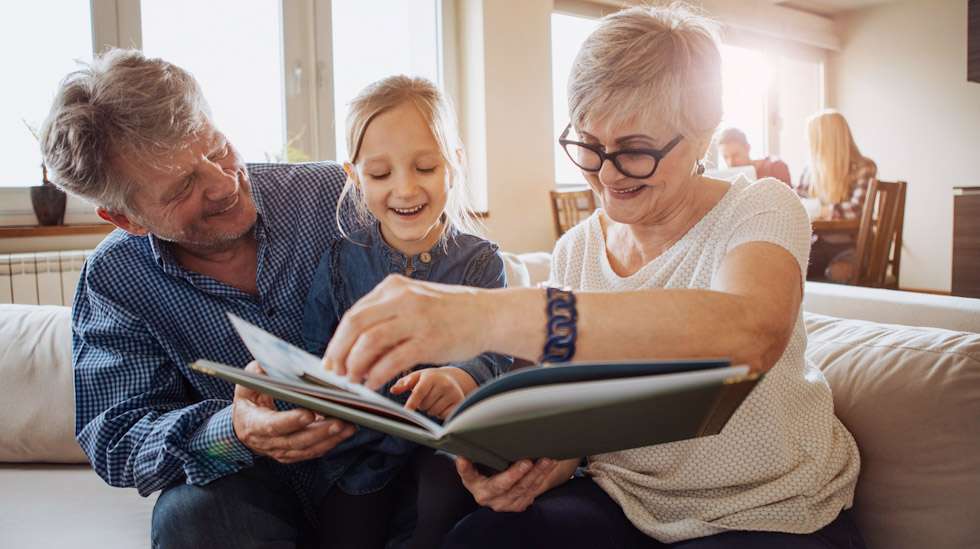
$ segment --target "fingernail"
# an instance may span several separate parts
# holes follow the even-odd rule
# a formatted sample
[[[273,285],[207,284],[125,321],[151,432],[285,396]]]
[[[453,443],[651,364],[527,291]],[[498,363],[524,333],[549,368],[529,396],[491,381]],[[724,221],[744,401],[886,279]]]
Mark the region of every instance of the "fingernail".
[[[531,463],[525,461],[521,463],[520,468],[521,472],[526,472],[530,470],[532,466]]]
[[[330,426],[328,430],[329,434],[334,435],[338,433],[342,430],[342,427],[337,423],[335,423]]]

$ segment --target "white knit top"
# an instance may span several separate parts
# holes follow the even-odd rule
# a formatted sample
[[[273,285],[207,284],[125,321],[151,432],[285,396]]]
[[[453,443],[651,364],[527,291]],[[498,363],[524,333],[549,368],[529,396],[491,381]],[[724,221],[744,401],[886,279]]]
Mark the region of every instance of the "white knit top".
[[[719,435],[589,457],[589,470],[597,482],[622,508],[635,526],[657,540],[668,543],[735,530],[758,530],[808,534],[830,523],[842,510],[851,506],[860,463],[856,441],[835,416],[830,388],[821,372],[805,360],[806,336],[801,310],[784,354],[740,407]],[[619,277],[610,266],[600,221],[601,209],[565,234],[555,246],[550,282],[585,291],[623,291],[647,288],[707,288],[727,253],[740,244],[755,241],[771,242],[791,252],[805,278],[810,244],[810,222],[800,201],[783,182],[770,178],[751,183],[743,177],[735,181],[721,200],[682,239],[630,277]]]

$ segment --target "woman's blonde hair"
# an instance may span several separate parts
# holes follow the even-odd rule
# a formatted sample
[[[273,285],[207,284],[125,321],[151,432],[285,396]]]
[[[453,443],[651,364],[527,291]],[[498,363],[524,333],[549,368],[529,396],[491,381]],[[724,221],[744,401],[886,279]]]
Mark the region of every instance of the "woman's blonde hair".
[[[807,122],[807,129],[810,159],[810,194],[825,203],[834,204],[843,202],[849,195],[856,175],[851,167],[864,159],[853,138],[847,122],[843,115],[834,110],[825,110],[812,115]]]
[[[635,7],[614,13],[602,19],[597,29],[585,40],[576,57],[568,81],[568,107],[572,124],[579,128],[599,118],[612,115],[614,125],[638,115],[654,117],[688,139],[708,141],[722,119],[721,59],[718,44],[716,23],[693,12],[686,4],[675,3],[664,7]]]
[[[465,184],[465,158],[452,105],[432,82],[424,78],[398,75],[385,78],[368,85],[351,101],[346,121],[346,142],[350,164],[356,163],[365,133],[371,122],[379,115],[406,103],[413,104],[425,121],[438,145],[447,167],[447,176],[451,180],[444,212],[447,225],[463,233],[482,234],[481,225],[472,217],[470,204]],[[347,180],[338,201],[337,212],[337,224],[342,234],[348,235],[341,223],[341,208],[346,198],[350,197],[354,201],[356,221],[361,224],[371,223],[374,219],[367,207],[366,200],[352,175],[348,174]]]

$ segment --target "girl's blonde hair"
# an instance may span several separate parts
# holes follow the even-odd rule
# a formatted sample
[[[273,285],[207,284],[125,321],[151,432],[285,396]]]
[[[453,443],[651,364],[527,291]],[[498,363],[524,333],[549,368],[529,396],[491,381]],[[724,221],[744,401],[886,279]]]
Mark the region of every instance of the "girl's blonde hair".
[[[418,110],[439,146],[440,151],[447,166],[447,176],[451,180],[444,212],[447,228],[451,227],[461,232],[480,235],[482,226],[472,217],[469,199],[465,185],[465,158],[452,105],[432,82],[424,78],[399,75],[385,78],[368,85],[351,101],[346,121],[346,139],[349,161],[352,165],[357,161],[364,135],[369,125],[378,115],[409,102]],[[341,222],[341,208],[346,198],[350,197],[354,201],[356,221],[361,224],[371,223],[374,219],[369,211],[363,194],[349,173],[347,180],[339,198],[337,208],[337,224],[342,234],[348,236]]]
[[[855,176],[851,166],[864,160],[853,138],[847,122],[843,115],[834,110],[825,110],[812,115],[807,122],[810,162],[810,176],[812,183],[810,187],[810,194],[825,203],[834,204],[843,202],[849,195]]]
[[[722,119],[721,61],[716,23],[698,14],[685,4],[675,3],[665,7],[634,7],[611,14],[602,19],[597,29],[585,40],[576,57],[568,82],[568,107],[572,125],[579,128],[597,119],[611,116],[615,125],[637,115],[652,116],[689,139],[708,142]]]

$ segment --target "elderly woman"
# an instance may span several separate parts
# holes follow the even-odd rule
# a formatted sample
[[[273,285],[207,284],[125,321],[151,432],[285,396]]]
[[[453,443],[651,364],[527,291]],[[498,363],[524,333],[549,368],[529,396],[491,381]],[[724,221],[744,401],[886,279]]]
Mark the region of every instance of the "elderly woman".
[[[554,250],[551,284],[572,290],[525,288],[486,290],[436,285],[393,276],[357,304],[344,318],[324,358],[329,365],[375,387],[415,363],[457,361],[489,350],[529,359],[619,360],[726,356],[767,374],[719,435],[589,457],[583,476],[574,474],[581,460],[520,462],[493,477],[482,476],[467,460],[458,460],[459,474],[482,508],[459,523],[446,541],[449,547],[864,547],[845,510],[851,507],[860,460],[854,440],[834,414],[830,389],[822,374],[805,361],[806,335],[801,312],[802,284],[809,252],[810,222],[795,193],[777,179],[727,182],[704,177],[701,161],[721,117],[720,55],[708,22],[679,8],[633,8],[607,17],[582,46],[569,80],[570,124],[560,141],[601,199],[602,209],[564,235]],[[549,303],[558,301],[577,310],[577,325],[571,336],[549,329]]]

